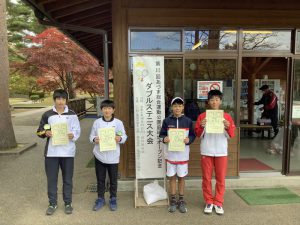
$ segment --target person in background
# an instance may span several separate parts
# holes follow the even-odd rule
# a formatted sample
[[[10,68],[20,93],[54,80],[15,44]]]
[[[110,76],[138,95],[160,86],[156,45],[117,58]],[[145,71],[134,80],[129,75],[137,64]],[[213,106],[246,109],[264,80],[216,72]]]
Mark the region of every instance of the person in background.
[[[262,85],[259,90],[261,90],[263,94],[260,100],[254,103],[254,105],[263,105],[263,108],[260,109],[263,110],[261,117],[262,118],[270,119],[271,120],[271,124],[273,128],[274,132],[274,136],[273,138],[277,135],[279,131],[278,126],[278,102],[277,104],[278,99],[274,92],[271,90],[270,90],[268,85]]]

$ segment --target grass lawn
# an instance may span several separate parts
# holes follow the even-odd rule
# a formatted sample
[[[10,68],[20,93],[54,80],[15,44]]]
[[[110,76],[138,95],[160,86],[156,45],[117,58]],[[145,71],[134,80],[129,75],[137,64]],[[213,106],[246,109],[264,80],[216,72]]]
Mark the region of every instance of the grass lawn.
[[[31,100],[27,99],[24,101],[22,101],[10,98],[10,104],[15,107],[28,108],[33,108],[37,107],[38,108],[43,107],[47,107],[53,105],[53,101],[52,96],[50,96],[45,98],[44,97],[44,101],[40,102],[33,103]],[[23,103],[26,101],[28,103]]]
[[[34,103],[29,99],[23,98],[9,98],[9,101],[10,105],[15,106],[13,107],[28,108],[38,108],[51,106],[53,105],[53,101],[52,94],[49,96],[45,97],[43,101],[42,102],[38,102]],[[90,96],[86,94],[77,94],[77,98],[86,98]]]
[[[17,104],[21,102],[25,102],[30,100],[26,98],[9,98],[9,104],[12,105]]]

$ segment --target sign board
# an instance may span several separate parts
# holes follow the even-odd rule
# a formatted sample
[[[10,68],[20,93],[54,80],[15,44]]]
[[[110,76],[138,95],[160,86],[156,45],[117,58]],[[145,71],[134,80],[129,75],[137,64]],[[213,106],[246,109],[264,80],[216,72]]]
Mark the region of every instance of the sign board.
[[[162,123],[165,113],[164,90],[164,57],[160,56],[144,56],[140,57],[133,57],[133,74],[134,96],[134,109],[135,143],[135,152],[136,174],[136,179],[157,178],[165,178],[165,163],[163,157],[163,144],[160,142],[159,135]]]
[[[220,90],[222,93],[223,89],[223,81],[198,81],[197,84],[197,99],[205,100],[207,99],[207,95],[210,90]]]
[[[292,117],[293,119],[300,118],[300,105],[293,105],[292,113]]]

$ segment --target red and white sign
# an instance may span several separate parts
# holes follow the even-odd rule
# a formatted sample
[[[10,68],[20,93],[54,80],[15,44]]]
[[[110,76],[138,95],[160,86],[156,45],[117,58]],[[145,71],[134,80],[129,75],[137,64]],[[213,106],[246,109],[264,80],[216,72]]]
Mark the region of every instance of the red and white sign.
[[[207,95],[210,90],[220,90],[222,93],[223,89],[223,81],[198,81],[197,84],[197,99],[207,100]]]

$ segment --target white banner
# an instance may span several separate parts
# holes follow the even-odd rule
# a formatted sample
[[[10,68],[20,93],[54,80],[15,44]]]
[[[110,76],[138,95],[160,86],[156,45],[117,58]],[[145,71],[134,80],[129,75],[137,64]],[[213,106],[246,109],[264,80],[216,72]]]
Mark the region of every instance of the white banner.
[[[133,57],[133,75],[134,97],[134,105],[135,149],[136,179],[153,178],[161,178],[165,177],[165,164],[163,156],[163,145],[159,139],[159,134],[165,113],[164,88],[164,57],[158,56],[145,56],[141,57]]]

